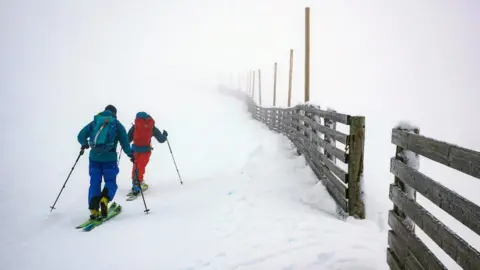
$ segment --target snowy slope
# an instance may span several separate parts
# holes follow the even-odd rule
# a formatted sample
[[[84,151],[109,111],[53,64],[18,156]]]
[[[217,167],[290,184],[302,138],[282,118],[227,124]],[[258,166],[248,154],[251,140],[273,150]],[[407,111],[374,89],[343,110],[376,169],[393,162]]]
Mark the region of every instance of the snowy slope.
[[[198,111],[196,118],[211,119],[195,132],[196,147],[185,147],[188,142],[188,123],[177,119],[181,125],[170,130],[171,144],[185,185],[180,185],[166,145],[155,144],[155,149],[146,176],[151,188],[145,192],[146,202],[151,211],[149,215],[143,214],[143,201],[123,202],[129,187],[128,177],[130,161],[122,159],[122,171],[119,177],[120,188],[115,199],[124,206],[124,213],[91,232],[78,232],[73,228],[87,216],[86,201],[87,190],[86,159],[80,162],[72,180],[78,182],[67,185],[65,193],[52,214],[48,212],[49,201],[30,198],[43,207],[35,207],[27,203],[28,211],[37,214],[23,220],[29,224],[24,233],[8,232],[9,243],[3,242],[2,269],[86,269],[94,263],[97,269],[131,269],[136,266],[142,269],[385,269],[384,250],[384,235],[379,232],[375,224],[365,221],[341,221],[335,217],[335,204],[302,159],[296,155],[286,138],[271,131],[249,117],[242,102],[231,98],[211,94],[206,97],[216,109],[202,111],[202,106],[190,107]],[[205,160],[204,171],[197,174],[189,167]],[[222,122],[215,132],[207,131]],[[3,226],[16,227],[7,220]],[[46,191],[54,197],[56,189]],[[152,110],[152,115],[159,115],[159,111]],[[61,178],[55,183],[61,186]]]
[[[227,269],[236,267],[293,269],[302,265],[318,269],[331,269],[343,262],[356,270],[352,256],[375,269],[385,268],[386,214],[392,205],[388,198],[388,185],[394,180],[388,168],[394,148],[390,141],[391,128],[404,119],[420,127],[422,134],[476,149],[480,147],[475,124],[478,114],[479,31],[475,31],[480,4],[474,1],[404,1],[396,3],[365,0],[361,4],[342,1],[176,1],[48,1],[8,0],[0,2],[0,111],[2,149],[0,172],[0,210],[4,218],[0,228],[0,269],[80,269],[98,262],[101,268],[120,269],[139,260],[143,269],[189,269],[212,263],[205,269]],[[332,217],[333,204],[299,157],[295,157],[285,138],[264,129],[261,124],[249,119],[240,103],[205,93],[219,82],[212,80],[218,74],[239,73],[258,68],[262,69],[264,103],[269,104],[272,93],[273,62],[278,61],[278,104],[286,105],[288,49],[295,50],[292,100],[294,104],[303,99],[303,27],[305,6],[310,6],[312,19],[311,99],[324,108],[330,106],[340,112],[366,115],[365,183],[367,220],[358,223],[340,222]],[[95,113],[111,103],[118,107],[120,120],[128,127],[137,111],[146,110],[156,117],[159,127],[167,129],[185,184],[181,187],[166,146],[156,144],[148,174],[152,188],[146,196],[151,215],[145,216],[140,201],[127,205],[121,217],[95,232],[82,235],[71,228],[86,216],[87,158],[81,158],[53,214],[48,211],[78,153],[77,132]],[[419,169],[478,204],[479,181],[421,158]],[[480,247],[480,238],[419,196],[419,200],[475,247]],[[130,164],[124,157],[121,162],[119,199],[128,191]],[[435,252],[453,269],[454,262],[437,248]],[[112,256],[118,254],[115,261],[105,259],[103,252]],[[285,238],[275,236],[283,230]]]

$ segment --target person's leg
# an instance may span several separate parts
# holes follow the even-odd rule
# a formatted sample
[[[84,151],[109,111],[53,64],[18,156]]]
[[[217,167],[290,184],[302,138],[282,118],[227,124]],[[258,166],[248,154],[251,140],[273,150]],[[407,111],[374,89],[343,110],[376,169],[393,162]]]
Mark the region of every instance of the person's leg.
[[[145,172],[147,164],[148,164],[151,153],[150,151],[148,152],[138,153],[138,155],[135,160],[138,170],[138,179],[141,185],[143,183],[144,177]]]
[[[89,167],[90,183],[88,195],[88,203],[91,214],[91,215],[95,216],[98,215],[98,211],[101,193],[101,185],[102,175],[101,164],[97,162],[89,160]]]
[[[118,187],[116,180],[119,170],[117,162],[106,162],[102,164],[102,171],[105,183],[104,187],[102,191],[102,197],[100,202],[100,206],[102,215],[106,216],[108,209],[108,203],[113,200],[117,191]]]
[[[142,190],[146,190],[148,187],[147,183],[146,183],[144,178],[146,173],[146,168],[149,162],[149,161],[151,155],[151,151],[150,151],[146,153],[145,154],[145,164],[143,173],[142,180],[140,184]]]
[[[133,153],[135,160],[135,161],[132,165],[132,177],[131,175],[132,183],[132,187],[131,192],[132,194],[136,194],[136,193],[140,192],[137,185],[137,162],[139,155],[139,153],[135,152]]]
[[[135,163],[132,163],[132,174],[131,178],[132,180],[136,180],[136,174],[135,169],[136,171],[136,167]],[[134,152],[133,154],[135,159],[135,162],[138,158],[139,153]]]
[[[149,162],[151,155],[151,151],[147,152],[146,155],[145,160],[146,158],[144,170],[144,176],[146,173],[146,168]]]

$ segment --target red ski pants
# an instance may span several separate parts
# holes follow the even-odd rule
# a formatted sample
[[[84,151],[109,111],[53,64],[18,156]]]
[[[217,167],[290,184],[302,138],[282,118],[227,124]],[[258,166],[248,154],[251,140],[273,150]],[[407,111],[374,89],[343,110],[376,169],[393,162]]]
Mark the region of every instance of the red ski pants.
[[[149,161],[151,154],[150,150],[149,152],[136,153],[135,151],[134,155],[135,159],[135,164],[133,165],[132,172],[132,179],[136,179],[136,175],[135,168],[136,166],[138,170],[138,181],[143,182],[146,167]]]

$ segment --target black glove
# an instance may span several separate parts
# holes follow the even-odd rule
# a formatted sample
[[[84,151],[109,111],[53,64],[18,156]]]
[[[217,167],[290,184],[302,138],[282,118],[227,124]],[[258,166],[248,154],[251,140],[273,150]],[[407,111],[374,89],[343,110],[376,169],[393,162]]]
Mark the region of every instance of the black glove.
[[[132,156],[130,156],[130,160],[133,164],[135,162],[135,158],[132,154]]]
[[[85,151],[85,149],[88,149],[90,147],[87,145],[85,146],[81,146],[80,155],[83,155]]]

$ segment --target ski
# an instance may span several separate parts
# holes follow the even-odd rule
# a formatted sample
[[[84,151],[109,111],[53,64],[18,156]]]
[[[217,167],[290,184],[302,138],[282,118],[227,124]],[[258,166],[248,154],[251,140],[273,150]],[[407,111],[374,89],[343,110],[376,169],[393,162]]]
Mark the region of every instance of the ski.
[[[126,196],[126,201],[132,201],[136,199],[140,194],[141,196],[140,192],[136,194],[132,193],[134,192],[129,192]],[[144,192],[150,187],[146,184],[142,184],[141,187],[142,185],[142,192]]]
[[[132,195],[127,195],[126,200],[127,201],[131,201],[135,200],[138,196],[138,194],[136,195],[130,194]]]
[[[104,218],[99,219],[101,220],[96,220],[85,227],[84,226],[83,231],[90,231],[99,226],[105,222],[116,216],[121,213],[122,208],[121,205],[116,205],[116,207],[108,212],[107,216]]]
[[[85,221],[85,222],[81,224],[76,226],[75,228],[78,229],[84,228],[85,227],[94,221],[95,220],[93,220],[89,218]]]
[[[89,218],[84,222],[85,223],[80,224],[75,227],[77,229],[82,229],[88,226],[96,221],[97,220],[93,220]],[[118,206],[116,202],[113,202],[109,208],[109,213],[114,211]]]

